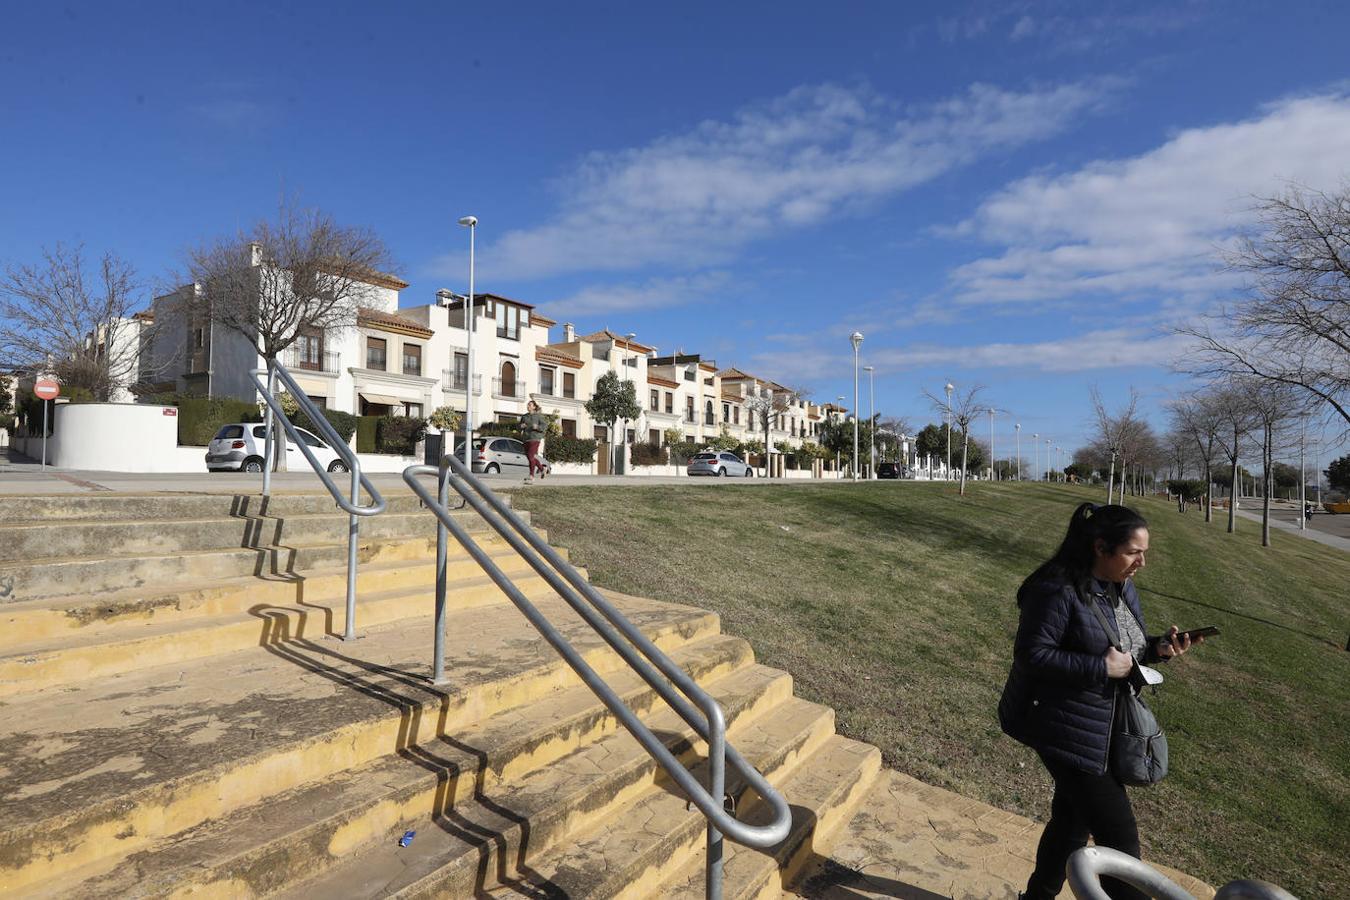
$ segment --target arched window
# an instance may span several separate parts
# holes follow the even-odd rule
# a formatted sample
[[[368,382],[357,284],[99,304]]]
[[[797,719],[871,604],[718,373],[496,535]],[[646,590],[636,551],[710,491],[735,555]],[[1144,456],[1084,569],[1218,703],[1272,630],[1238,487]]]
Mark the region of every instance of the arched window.
[[[501,372],[501,395],[505,397],[516,397],[516,368],[514,364],[508,360],[502,363]]]
[[[715,425],[715,415],[713,401],[707,400],[705,407],[705,425]]]

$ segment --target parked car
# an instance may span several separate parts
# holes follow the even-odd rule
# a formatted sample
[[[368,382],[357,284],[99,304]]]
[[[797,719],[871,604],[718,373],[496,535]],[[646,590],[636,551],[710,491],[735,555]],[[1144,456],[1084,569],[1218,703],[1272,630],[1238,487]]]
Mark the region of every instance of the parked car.
[[[524,444],[515,438],[503,437],[483,437],[474,439],[471,457],[472,471],[476,474],[505,474],[526,476],[529,472],[528,459]],[[457,444],[455,452],[462,457],[464,441],[460,440]],[[546,474],[551,467],[541,456]]]
[[[733,453],[722,451],[705,451],[694,455],[687,464],[687,474],[691,476],[698,475],[745,477],[753,477],[754,472],[752,468]]]
[[[238,471],[252,473],[262,473],[264,465],[266,426],[260,423],[236,423],[223,425],[209,443],[205,461],[209,471]],[[349,472],[348,466],[338,453],[322,440],[304,429],[296,427],[296,431],[309,447],[317,460],[331,473]],[[287,433],[283,432],[286,449],[286,468],[290,471],[302,471],[310,468],[309,462]]]
[[[892,462],[881,462],[877,468],[877,479],[899,479],[903,477],[903,469],[900,464]]]

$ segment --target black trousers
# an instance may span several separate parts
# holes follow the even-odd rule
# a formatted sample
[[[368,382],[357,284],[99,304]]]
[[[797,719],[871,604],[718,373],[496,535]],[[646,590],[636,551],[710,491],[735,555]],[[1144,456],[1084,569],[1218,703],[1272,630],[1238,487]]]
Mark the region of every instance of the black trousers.
[[[1026,900],[1051,900],[1061,891],[1066,878],[1065,869],[1070,854],[1085,845],[1090,835],[1097,846],[1108,847],[1139,858],[1140,852],[1137,824],[1124,786],[1110,774],[1095,775],[1047,762],[1046,766],[1055,782],[1050,821],[1046,825],[1037,850],[1036,865],[1025,892]],[[1103,877],[1102,884],[1108,895],[1116,900],[1148,900],[1147,895],[1115,879]]]

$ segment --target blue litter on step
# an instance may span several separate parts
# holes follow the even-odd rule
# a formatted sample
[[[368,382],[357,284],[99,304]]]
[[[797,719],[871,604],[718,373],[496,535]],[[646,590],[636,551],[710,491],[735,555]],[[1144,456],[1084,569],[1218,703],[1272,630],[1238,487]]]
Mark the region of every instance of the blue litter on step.
[[[408,847],[412,842],[416,833],[414,830],[407,830],[399,840],[398,843],[400,847]]]

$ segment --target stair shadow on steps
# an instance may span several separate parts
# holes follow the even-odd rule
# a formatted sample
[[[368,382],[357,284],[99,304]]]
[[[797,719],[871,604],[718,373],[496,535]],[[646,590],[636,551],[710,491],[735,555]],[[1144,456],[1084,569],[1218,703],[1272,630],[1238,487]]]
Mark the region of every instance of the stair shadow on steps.
[[[792,892],[810,900],[874,900],[878,898],[900,898],[904,900],[948,900],[948,895],[939,894],[906,882],[878,875],[871,875],[835,861],[812,853],[803,866],[803,871],[815,872]]]
[[[495,885],[510,887],[529,897],[547,897],[530,884],[545,881],[525,863],[530,841],[530,820],[486,796],[485,788],[489,757],[486,750],[468,745],[445,732],[451,696],[431,685],[428,678],[342,654],[304,638],[291,638],[291,619],[296,610],[260,605],[249,610],[263,622],[260,644],[267,652],[334,683],[383,702],[398,710],[401,718],[393,753],[434,774],[437,783],[430,815],[431,822],[461,842],[476,847],[480,858],[475,881],[474,897],[490,898],[488,878],[490,865],[496,860]],[[435,739],[475,759],[473,770],[474,787],[471,802],[515,825],[520,835],[514,865],[506,865],[510,846],[503,831],[485,828],[473,822],[452,804],[454,784],[468,773],[459,764],[415,743],[426,709],[418,694],[437,698]],[[406,696],[375,678],[387,679],[412,690],[414,696]],[[357,668],[364,674],[349,673],[325,663],[325,659]]]

